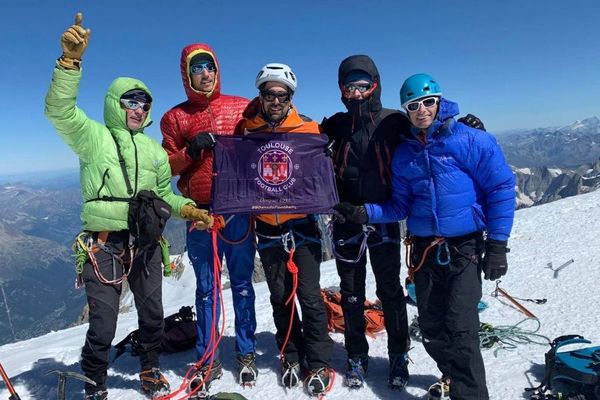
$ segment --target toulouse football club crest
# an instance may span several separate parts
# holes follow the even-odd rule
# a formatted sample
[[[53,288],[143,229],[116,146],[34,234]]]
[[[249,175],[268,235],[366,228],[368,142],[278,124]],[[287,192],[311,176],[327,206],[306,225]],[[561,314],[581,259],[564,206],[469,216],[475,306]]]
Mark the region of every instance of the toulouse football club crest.
[[[278,142],[270,142],[257,149],[260,156],[257,163],[254,163],[250,166],[257,171],[258,176],[255,180],[258,186],[269,192],[281,192],[286,190],[294,184],[296,180],[292,177],[294,169],[298,169],[300,166],[294,165],[290,156],[293,152],[293,148],[286,144]]]
[[[291,160],[285,152],[278,150],[270,150],[263,154],[260,159],[258,165],[258,170],[260,178],[266,183],[272,185],[279,185],[287,182],[291,175]]]

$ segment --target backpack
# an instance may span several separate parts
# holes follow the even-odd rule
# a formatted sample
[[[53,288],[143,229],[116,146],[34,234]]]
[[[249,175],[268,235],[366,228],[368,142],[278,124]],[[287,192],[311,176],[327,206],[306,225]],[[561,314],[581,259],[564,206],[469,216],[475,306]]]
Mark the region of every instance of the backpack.
[[[133,237],[135,247],[142,251],[159,242],[167,222],[171,215],[171,207],[154,192],[147,190],[143,190],[138,192],[136,196],[132,197],[129,203],[128,222],[128,228],[130,233]]]
[[[114,201],[129,201],[128,222],[128,229],[133,239],[134,246],[141,252],[158,243],[165,228],[167,221],[171,215],[171,208],[164,200],[151,190],[142,190],[130,198],[103,197],[103,200]],[[126,186],[127,192],[130,196],[134,193],[127,170],[125,161],[120,148],[119,142],[113,137],[116,146],[119,162]]]
[[[341,294],[338,290],[321,289],[321,297],[324,301],[328,320],[328,330],[331,332],[338,332],[343,333],[345,329],[343,313],[341,306]],[[364,304],[364,316],[366,324],[366,334],[375,339],[375,333],[379,332],[385,329],[383,311],[380,303],[378,302],[374,303],[367,300]]]
[[[195,313],[192,310],[192,306],[182,306],[178,312],[169,316],[164,319],[164,330],[160,347],[160,352],[173,353],[183,351],[193,348],[197,340],[197,323],[194,317]],[[114,346],[117,351],[113,361],[123,354],[126,351],[127,345],[131,345],[131,354],[138,357],[140,348],[139,339],[139,329],[130,333],[120,342]]]
[[[557,352],[562,346],[574,344],[588,344],[592,342],[579,335],[565,335],[554,339],[550,345],[551,349],[545,354],[545,374],[542,382],[538,387],[528,390],[535,390],[530,399],[545,399],[547,392],[558,393],[567,396],[581,396],[587,400],[600,400],[600,346]]]

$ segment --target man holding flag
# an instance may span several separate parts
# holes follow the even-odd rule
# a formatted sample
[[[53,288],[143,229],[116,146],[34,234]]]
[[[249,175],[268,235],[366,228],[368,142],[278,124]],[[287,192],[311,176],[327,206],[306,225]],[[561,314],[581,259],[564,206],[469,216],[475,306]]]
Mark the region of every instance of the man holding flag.
[[[267,279],[276,330],[277,345],[281,352],[282,385],[293,388],[301,381],[300,364],[308,366],[307,389],[310,395],[319,395],[328,391],[332,378],[332,371],[329,367],[333,343],[327,332],[327,317],[323,301],[320,296],[320,277],[321,249],[320,237],[315,214],[260,214],[256,218],[256,233],[258,237],[258,249]],[[255,82],[260,95],[250,102],[243,114],[243,118],[237,125],[235,134],[249,136],[260,133],[282,134],[293,133],[320,134],[318,124],[297,112],[292,103],[292,99],[297,87],[297,79],[290,67],[284,64],[270,63],[261,69]],[[266,192],[274,196],[293,184],[291,173],[302,166],[292,163],[293,146],[280,142],[270,141],[258,150],[264,152],[256,166],[258,175],[256,183]],[[303,318],[301,322],[295,307],[295,297],[297,293]],[[290,205],[290,210],[296,210],[295,205]]]

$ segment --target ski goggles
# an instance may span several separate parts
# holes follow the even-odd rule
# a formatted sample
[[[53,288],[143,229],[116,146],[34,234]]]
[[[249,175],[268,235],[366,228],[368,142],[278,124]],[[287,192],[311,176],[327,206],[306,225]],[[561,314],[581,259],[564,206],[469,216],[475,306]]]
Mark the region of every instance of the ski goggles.
[[[120,99],[120,101],[122,105],[125,109],[132,110],[136,110],[140,108],[145,112],[149,111],[151,107],[151,103],[146,103],[131,99]]]
[[[290,101],[291,100],[291,96],[290,92],[284,91],[286,92],[276,92],[268,90],[263,90],[265,91],[261,91],[261,96],[265,101],[272,102],[277,98],[278,99],[280,103],[286,103]]]
[[[344,85],[344,90],[348,93],[354,93],[357,89],[360,93],[364,93],[371,89],[373,85],[369,83],[360,83],[352,82]]]
[[[215,72],[216,70],[216,66],[214,62],[207,61],[209,62],[196,63],[192,65],[190,65],[190,72],[192,75],[196,75],[201,74],[205,69],[209,72]]]
[[[419,110],[422,104],[425,108],[430,108],[437,104],[439,98],[435,97],[429,97],[420,100],[407,103],[405,107],[407,111],[411,112],[415,112]]]

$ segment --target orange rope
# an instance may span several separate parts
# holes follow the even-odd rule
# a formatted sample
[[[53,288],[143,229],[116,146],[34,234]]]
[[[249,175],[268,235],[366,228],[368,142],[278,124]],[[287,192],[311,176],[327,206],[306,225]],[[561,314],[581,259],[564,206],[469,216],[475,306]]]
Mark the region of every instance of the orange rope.
[[[167,395],[160,397],[155,400],[166,400],[175,399],[179,394],[183,394],[183,397],[177,397],[178,400],[188,399],[202,389],[206,380],[211,374],[216,350],[223,336],[225,328],[225,309],[224,305],[221,278],[222,263],[218,253],[218,232],[222,227],[220,219],[216,219],[212,229],[208,230],[211,234],[212,238],[213,252],[213,291],[212,324],[209,341],[204,353],[198,362],[193,365],[186,373],[182,382],[178,389]],[[192,381],[195,374],[209,358],[209,366],[200,383],[194,390],[188,393],[183,393],[188,388]],[[216,331],[216,322],[217,299],[220,298],[221,311],[222,315],[221,322],[221,328],[218,337]]]
[[[289,258],[287,262],[287,267],[288,271],[292,274],[293,284],[292,290],[288,298],[285,303],[286,307],[291,301],[291,311],[290,320],[285,340],[280,351],[279,357],[282,358],[290,336],[292,330],[295,313],[295,309],[296,303],[295,299],[298,282],[298,268],[293,259],[295,248],[292,248],[289,252]]]

